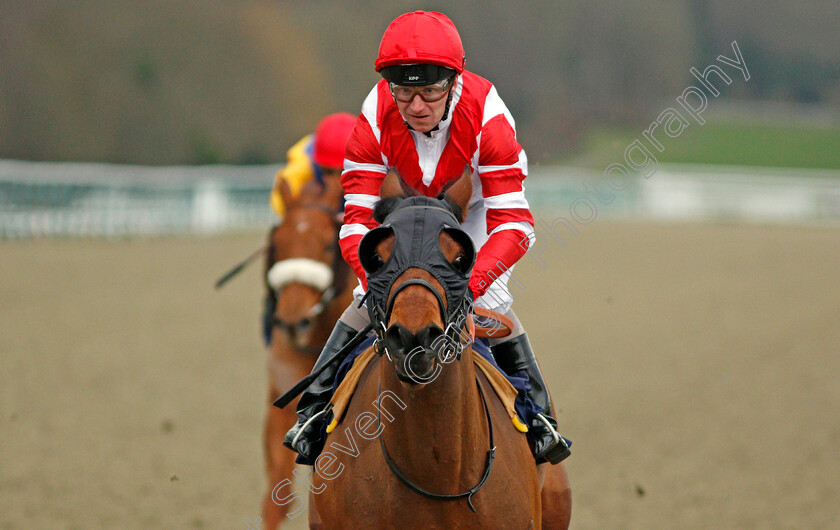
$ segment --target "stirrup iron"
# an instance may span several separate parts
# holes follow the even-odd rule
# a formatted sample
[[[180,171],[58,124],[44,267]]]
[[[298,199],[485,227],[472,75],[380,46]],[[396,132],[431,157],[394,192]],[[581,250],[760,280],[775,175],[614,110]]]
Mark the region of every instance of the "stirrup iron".
[[[313,421],[326,414],[331,410],[331,406],[327,406],[326,408],[317,413],[312,415],[307,421],[303,423],[298,431],[290,443],[292,449],[298,452],[297,445],[298,441],[301,436],[307,429]]]

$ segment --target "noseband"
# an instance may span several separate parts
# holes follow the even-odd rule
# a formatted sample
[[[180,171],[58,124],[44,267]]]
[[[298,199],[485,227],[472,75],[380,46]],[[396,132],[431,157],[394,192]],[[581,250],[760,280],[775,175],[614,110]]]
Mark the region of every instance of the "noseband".
[[[375,353],[380,356],[386,355],[389,360],[393,360],[385,346],[384,335],[387,330],[386,324],[389,320],[398,294],[408,287],[415,285],[419,285],[425,288],[433,294],[437,301],[441,316],[444,321],[445,328],[441,337],[442,341],[436,344],[440,347],[440,353],[444,352],[447,359],[454,355],[456,360],[460,360],[463,351],[471,341],[471,337],[463,341],[463,332],[469,316],[468,309],[470,305],[469,300],[465,300],[462,311],[455,312],[449,319],[445,318],[447,314],[444,298],[434,286],[427,280],[418,278],[405,281],[395,289],[388,303],[383,319],[378,319],[375,328],[376,339],[373,345]]]
[[[423,279],[418,278],[408,280],[402,283],[394,290],[388,303],[385,314],[386,320],[390,318],[398,294],[408,287],[415,285],[419,285],[424,287],[434,295],[437,301],[442,317],[445,317],[446,313],[446,307],[444,299],[438,291],[431,283]]]
[[[287,322],[277,316],[273,316],[271,320],[271,327],[282,330],[291,335],[297,335],[302,333],[313,324],[313,321],[325,311],[329,303],[337,296],[340,291],[333,284],[323,291],[320,299],[310,309],[305,316],[296,322]],[[301,353],[314,354],[320,353],[321,348],[316,346],[301,347],[295,344],[295,349]]]
[[[380,356],[386,355],[390,361],[392,359],[385,346],[384,335],[387,330],[386,324],[389,320],[398,294],[408,287],[415,285],[423,286],[435,296],[445,327],[442,337],[445,342],[438,345],[442,346],[441,351],[446,351],[447,358],[454,354],[457,361],[461,359],[461,354],[471,340],[463,340],[463,332],[469,316],[468,310],[470,306],[469,300],[464,300],[463,310],[455,312],[447,320],[447,312],[444,298],[431,282],[423,279],[416,278],[405,281],[395,288],[387,304],[387,308],[382,318],[376,320],[375,331],[376,339],[373,345],[375,353]]]

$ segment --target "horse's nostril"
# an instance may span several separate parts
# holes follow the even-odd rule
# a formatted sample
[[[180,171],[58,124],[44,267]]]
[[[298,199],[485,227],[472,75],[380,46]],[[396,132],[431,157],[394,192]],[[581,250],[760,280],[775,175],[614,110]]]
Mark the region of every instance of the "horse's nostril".
[[[436,346],[439,338],[443,336],[443,330],[435,324],[432,324],[423,328],[416,333],[412,333],[406,328],[399,324],[393,324],[385,331],[385,345],[389,352],[396,355],[409,353],[414,349],[418,347],[422,348],[427,352],[432,353]]]
[[[408,330],[399,324],[394,324],[389,326],[385,333],[385,348],[393,355],[399,355],[409,350],[412,340],[412,336]]]
[[[416,334],[416,343],[428,351],[433,350],[440,337],[443,335],[443,330],[435,324],[430,324],[430,325],[422,329]]]

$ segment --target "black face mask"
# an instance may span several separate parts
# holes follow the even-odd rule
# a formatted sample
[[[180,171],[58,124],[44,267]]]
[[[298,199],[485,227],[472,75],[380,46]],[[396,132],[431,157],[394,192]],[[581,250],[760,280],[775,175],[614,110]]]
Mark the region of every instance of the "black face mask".
[[[470,274],[476,255],[474,244],[468,234],[460,229],[460,224],[442,200],[422,196],[404,198],[380,226],[367,233],[359,243],[359,259],[367,274],[368,290],[366,295],[369,314],[378,334],[387,324],[396,292],[390,301],[389,295],[395,281],[409,268],[416,267],[429,272],[441,285],[445,294],[445,304],[434,287],[422,280],[409,280],[410,284],[423,284],[437,296],[445,326],[457,320],[467,309],[472,301],[472,294],[468,286]],[[465,255],[457,267],[447,260],[439,244],[439,235],[444,230],[464,249]],[[393,252],[384,264],[375,253],[376,246],[393,233],[395,237]],[[398,289],[408,285],[406,281]]]

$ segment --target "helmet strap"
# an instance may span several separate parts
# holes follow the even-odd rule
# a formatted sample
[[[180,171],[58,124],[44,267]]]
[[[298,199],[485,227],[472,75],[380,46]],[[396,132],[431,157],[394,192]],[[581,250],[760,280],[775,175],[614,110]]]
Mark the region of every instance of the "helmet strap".
[[[443,115],[440,121],[445,121],[447,118],[449,113],[451,102],[453,97],[454,91],[457,81],[457,73],[454,79],[449,90],[446,101],[445,108]]]

